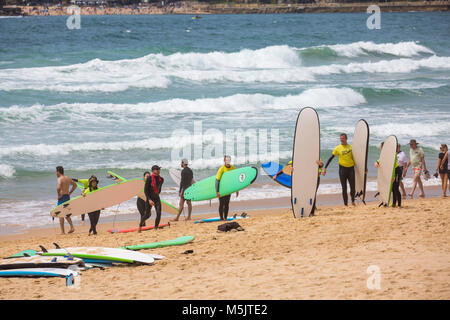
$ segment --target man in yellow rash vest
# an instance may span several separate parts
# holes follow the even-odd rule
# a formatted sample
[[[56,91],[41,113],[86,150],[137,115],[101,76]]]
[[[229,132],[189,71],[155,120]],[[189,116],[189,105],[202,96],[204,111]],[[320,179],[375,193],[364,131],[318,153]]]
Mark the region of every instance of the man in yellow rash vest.
[[[344,203],[347,207],[348,203],[347,182],[348,181],[350,185],[350,193],[351,197],[352,205],[355,205],[355,181],[354,162],[352,152],[352,146],[347,143],[347,136],[344,132],[340,136],[340,140],[341,144],[339,145],[333,150],[332,155],[327,162],[322,173],[325,177],[326,169],[335,156],[338,156],[339,160],[339,176],[342,188],[342,192]]]
[[[219,199],[219,210],[220,220],[227,220],[231,195],[220,197],[219,188],[220,182],[221,176],[222,178],[223,173],[237,169],[229,163],[231,163],[231,157],[229,156],[225,156],[224,159],[224,166],[220,167],[216,175],[216,185],[215,183],[216,190],[216,194]],[[236,196],[238,197],[239,193],[240,192],[236,192]]]

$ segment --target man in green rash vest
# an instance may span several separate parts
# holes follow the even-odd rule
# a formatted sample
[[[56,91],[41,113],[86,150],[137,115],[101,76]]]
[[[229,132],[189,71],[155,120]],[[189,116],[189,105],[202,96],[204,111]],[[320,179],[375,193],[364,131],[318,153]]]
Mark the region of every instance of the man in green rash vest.
[[[231,165],[231,157],[229,156],[225,156],[224,159],[224,166],[220,167],[216,175],[216,185],[215,183],[216,190],[216,194],[219,199],[219,210],[220,220],[227,220],[231,195],[220,197],[219,187],[220,185],[220,180],[223,174],[224,173],[236,169],[235,167]],[[240,192],[236,192],[236,197],[238,197]]]

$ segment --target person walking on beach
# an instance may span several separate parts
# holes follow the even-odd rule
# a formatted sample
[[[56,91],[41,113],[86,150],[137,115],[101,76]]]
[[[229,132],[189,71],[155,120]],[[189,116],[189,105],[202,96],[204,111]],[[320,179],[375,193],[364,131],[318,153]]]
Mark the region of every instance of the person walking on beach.
[[[440,149],[441,152],[439,153],[438,158],[435,174],[436,178],[438,174],[439,173],[442,183],[442,197],[447,197],[447,185],[449,178],[448,173],[448,146],[445,144],[441,144]]]
[[[142,224],[142,226],[145,226],[146,225],[145,221],[151,216],[150,206],[146,206],[146,200],[143,199],[139,197],[137,197],[137,201],[136,205],[141,217],[140,224]],[[146,182],[148,178],[149,177],[151,176],[150,172],[147,171],[143,173],[144,182]]]
[[[89,180],[91,179],[82,179],[72,178],[73,181],[80,184],[77,185],[81,188],[80,183],[83,187],[82,188],[82,192],[88,188],[89,186]],[[84,225],[85,221],[85,214],[83,214],[81,215],[82,225]],[[93,177],[92,175],[91,177]]]
[[[165,180],[160,176],[160,167],[155,164],[152,168],[152,176],[148,177],[145,183],[144,191],[146,198],[146,205],[145,210],[149,210],[149,214],[152,207],[155,207],[156,214],[155,223],[155,230],[158,229],[161,217],[161,203],[159,195],[161,191],[162,186]],[[141,219],[139,226],[138,232],[141,232],[141,229],[145,222],[144,215]]]
[[[57,191],[58,199],[57,206],[70,200],[70,196],[77,187],[76,183],[70,178],[64,175],[64,168],[61,166],[56,166],[57,186]],[[75,230],[70,216],[67,216],[66,219],[70,225],[70,229],[67,233],[73,233]],[[60,222],[61,234],[65,234],[64,225],[64,218],[59,218]],[[72,186],[71,190],[69,191],[69,186]]]
[[[217,173],[216,176],[216,181],[215,185],[216,189],[216,194],[219,199],[219,212],[220,220],[227,220],[229,209],[229,204],[231,196],[231,194],[226,196],[220,197],[219,187],[220,185],[220,181],[222,177],[223,173],[237,169],[235,167],[231,165],[231,157],[227,155],[224,158],[224,165],[219,168]],[[236,192],[236,197],[238,197],[240,192]]]
[[[354,161],[352,151],[352,146],[347,143],[347,134],[343,133],[340,136],[340,140],[341,144],[335,147],[323,170],[323,175],[325,176],[327,168],[335,156],[338,156],[339,160],[339,177],[342,188],[342,192],[344,204],[346,206],[348,205],[347,182],[348,181],[350,188],[350,194],[353,207],[355,204],[355,180]]]
[[[405,167],[408,161],[406,155],[401,149],[401,145],[399,143],[397,146],[397,162],[402,173],[403,173]],[[403,176],[401,176],[400,179],[399,185],[400,187],[403,199],[406,199],[406,191],[402,179],[403,181]]]
[[[99,210],[88,213],[88,215],[90,222],[89,236],[91,235],[91,231],[94,235],[97,235],[97,232],[96,227],[98,223],[100,215],[101,210]],[[99,182],[96,176],[92,175],[89,180],[87,188],[81,193],[84,197],[88,194],[98,189],[98,182]]]
[[[425,174],[429,172],[426,168],[426,165],[424,156],[424,152],[422,148],[417,146],[418,144],[415,139],[411,139],[409,144],[410,146],[410,159],[407,164],[404,170],[403,176],[404,178],[410,165],[413,171],[414,177],[412,190],[408,195],[412,198],[414,194],[417,185],[419,186],[420,192],[419,197],[425,198],[425,195],[421,178],[422,168]]]
[[[186,200],[184,198],[184,191],[192,185],[194,180],[193,177],[193,172],[188,166],[188,160],[186,159],[182,159],[181,163],[181,167],[183,168],[181,172],[181,180],[179,190],[179,194],[180,198],[179,207],[177,216],[171,221],[178,221],[180,216],[184,209],[184,203],[186,202],[188,206],[188,216],[186,220],[191,220],[192,206],[191,200]]]

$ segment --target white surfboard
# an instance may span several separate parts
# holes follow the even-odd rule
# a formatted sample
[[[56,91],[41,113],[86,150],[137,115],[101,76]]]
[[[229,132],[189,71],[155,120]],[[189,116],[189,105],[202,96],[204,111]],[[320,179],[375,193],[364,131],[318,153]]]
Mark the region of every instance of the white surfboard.
[[[294,137],[292,162],[293,161],[292,179],[291,200],[294,217],[308,217],[311,213],[316,196],[318,175],[318,165],[316,161],[320,160],[320,126],[317,112],[312,108],[307,107],[302,109],[298,116]]]
[[[98,189],[84,196],[82,195],[68,201],[56,207],[51,212],[52,217],[59,217],[74,216],[88,213],[117,205],[132,198],[141,192],[143,187],[143,181],[138,179],[134,180],[129,180]]]
[[[394,169],[396,158],[397,140],[396,136],[392,135],[385,140],[380,156],[377,179],[377,185],[379,194],[379,198],[382,204],[389,206],[393,179],[394,175]]]
[[[169,169],[169,173],[172,179],[176,184],[178,186],[180,186],[181,180],[181,171],[176,169]]]
[[[83,266],[84,264],[82,259],[76,258],[70,259],[63,257],[47,257],[36,255],[38,256],[26,257],[2,259],[0,259],[0,270],[12,269],[27,268],[67,268],[70,266]]]
[[[150,264],[153,264],[155,259],[160,259],[164,258],[163,256],[143,253],[134,251],[116,248],[96,247],[67,247],[69,248],[57,249],[51,249],[46,252],[40,252],[44,256],[63,256],[69,254],[73,256],[85,259],[100,260],[105,260],[117,262]]]
[[[79,272],[73,270],[60,268],[25,268],[21,269],[0,270],[0,277],[58,277],[56,276],[63,277],[67,277],[71,275],[78,276]]]
[[[352,147],[352,152],[355,165],[354,164],[355,176],[355,185],[356,197],[360,199],[365,204],[366,185],[367,175],[367,160],[368,156],[369,136],[369,127],[367,123],[364,119],[360,119],[356,125],[353,138]]]

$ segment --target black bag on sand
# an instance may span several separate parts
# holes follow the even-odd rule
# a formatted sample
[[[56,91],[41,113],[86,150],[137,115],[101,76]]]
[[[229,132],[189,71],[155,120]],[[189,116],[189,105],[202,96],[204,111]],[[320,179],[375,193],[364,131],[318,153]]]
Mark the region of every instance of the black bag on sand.
[[[227,232],[233,230],[231,229],[235,229],[238,231],[244,231],[244,229],[236,222],[230,222],[218,226],[218,230],[223,232]]]

